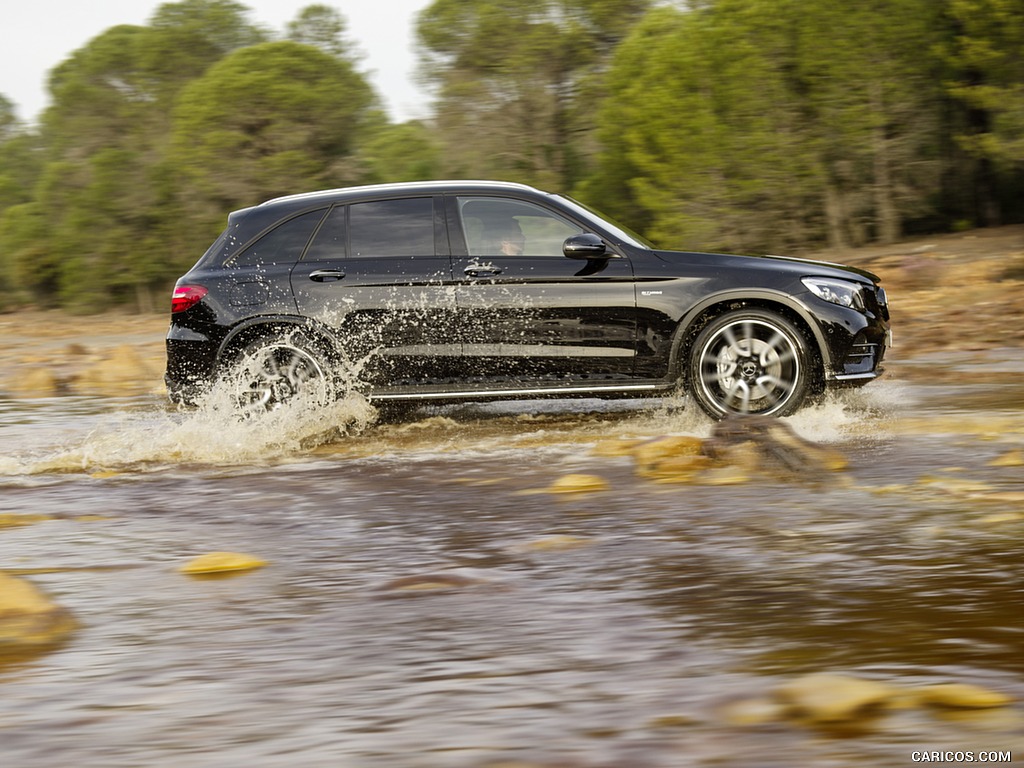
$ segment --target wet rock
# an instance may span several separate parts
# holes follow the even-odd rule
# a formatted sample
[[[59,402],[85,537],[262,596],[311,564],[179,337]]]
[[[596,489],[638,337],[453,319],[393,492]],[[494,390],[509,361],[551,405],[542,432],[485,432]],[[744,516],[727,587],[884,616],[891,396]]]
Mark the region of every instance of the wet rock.
[[[0,529],[4,528],[24,526],[52,519],[50,516],[41,514],[20,514],[2,513],[0,516]]]
[[[758,478],[818,480],[823,474],[838,472],[848,467],[846,457],[835,449],[814,443],[797,435],[789,425],[777,419],[769,417],[735,415],[724,418],[715,425],[710,436],[704,440],[694,436],[668,436],[645,441],[599,446],[601,455],[619,455],[619,450],[634,457],[637,475],[662,483],[689,483],[715,485],[732,485],[750,482]]]
[[[703,452],[703,440],[693,436],[664,436],[636,444],[631,452],[635,462],[636,471],[640,476],[660,482],[692,482],[699,473],[711,465],[711,461]]]
[[[67,393],[67,381],[49,367],[34,367],[20,372],[8,378],[6,388],[10,395],[21,398],[41,398],[54,397]]]
[[[268,562],[247,554],[220,551],[205,554],[197,557],[179,568],[180,572],[191,575],[206,575],[230,573],[248,571],[266,566]]]
[[[70,612],[54,602],[42,591],[26,580],[0,571],[0,658],[21,655],[54,647],[66,639],[78,626]]]
[[[1011,703],[1013,699],[1005,694],[975,685],[962,683],[945,683],[922,687],[914,691],[917,700],[922,704],[943,707],[963,709],[982,709],[1003,707]]]
[[[978,522],[985,524],[998,524],[1016,522],[1024,520],[1024,514],[1017,512],[1005,512],[987,515],[981,518]]]
[[[638,445],[645,441],[641,439],[631,438],[622,438],[618,439],[599,441],[591,451],[592,455],[605,458],[616,457],[631,456]]]
[[[1009,451],[1003,454],[989,462],[989,466],[998,467],[1020,467],[1024,466],[1024,451],[1018,449]]]
[[[775,418],[751,415],[730,415],[718,422],[703,446],[704,453],[721,463],[739,467],[751,473],[772,474],[782,473],[795,477],[812,477],[817,474],[835,472],[846,469],[848,462],[842,453],[832,448],[814,443],[801,437],[787,424]]]
[[[570,494],[595,492],[608,490],[609,485],[605,479],[595,475],[581,474],[569,474],[557,479],[545,490],[549,493],[556,494]]]
[[[883,706],[897,694],[895,689],[882,683],[833,673],[815,673],[798,678],[776,688],[774,692],[776,700],[784,705],[790,714],[818,723],[841,723],[858,719],[870,710]]]
[[[73,382],[74,388],[78,393],[111,396],[124,396],[151,393],[159,384],[159,375],[132,345],[120,345],[106,353],[98,360],[79,371]]]
[[[787,713],[787,707],[780,702],[761,698],[763,699],[749,699],[732,702],[722,707],[720,714],[727,723],[738,726],[753,726],[769,724],[783,720]]]
[[[490,584],[488,580],[455,573],[428,573],[397,578],[387,582],[378,588],[379,593],[400,596],[451,591]]]

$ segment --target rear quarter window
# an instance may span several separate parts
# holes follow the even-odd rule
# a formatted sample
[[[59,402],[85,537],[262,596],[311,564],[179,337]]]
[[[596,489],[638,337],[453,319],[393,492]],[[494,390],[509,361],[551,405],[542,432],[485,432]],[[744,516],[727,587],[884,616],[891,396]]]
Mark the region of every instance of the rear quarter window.
[[[300,259],[312,235],[325,213],[324,208],[297,216],[282,223],[263,235],[230,260],[229,266],[238,267],[247,267],[274,264],[283,264],[294,263]]]

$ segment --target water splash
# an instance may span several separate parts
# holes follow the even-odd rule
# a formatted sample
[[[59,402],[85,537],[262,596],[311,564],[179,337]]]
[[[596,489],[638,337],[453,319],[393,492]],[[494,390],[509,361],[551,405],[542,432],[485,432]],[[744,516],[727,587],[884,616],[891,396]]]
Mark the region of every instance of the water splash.
[[[175,412],[162,407],[116,413],[86,435],[63,447],[30,448],[21,454],[0,458],[0,475],[10,476],[84,472],[88,473],[157,470],[172,465],[190,464],[232,466],[272,462],[303,453],[321,444],[363,431],[376,417],[376,411],[362,395],[352,394],[325,406],[312,407],[298,398],[256,418],[242,418],[231,402],[231,392],[218,387],[196,410]]]

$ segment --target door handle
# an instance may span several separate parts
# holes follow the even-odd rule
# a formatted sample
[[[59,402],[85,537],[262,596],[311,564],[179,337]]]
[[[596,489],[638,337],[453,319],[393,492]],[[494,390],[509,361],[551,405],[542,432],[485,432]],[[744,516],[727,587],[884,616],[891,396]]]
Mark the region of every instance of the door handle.
[[[309,279],[318,282],[331,282],[340,280],[345,277],[345,273],[339,270],[329,269],[320,269],[312,271],[309,275]]]
[[[473,262],[466,266],[463,273],[471,277],[493,276],[501,274],[502,270],[501,268],[491,263],[481,264],[477,262]]]

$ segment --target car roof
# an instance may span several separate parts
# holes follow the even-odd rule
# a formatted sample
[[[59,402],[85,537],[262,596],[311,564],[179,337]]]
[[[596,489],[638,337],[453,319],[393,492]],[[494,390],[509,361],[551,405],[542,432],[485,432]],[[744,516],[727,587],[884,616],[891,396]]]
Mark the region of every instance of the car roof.
[[[386,197],[398,195],[436,194],[446,192],[472,193],[477,192],[498,192],[544,194],[550,194],[530,186],[518,183],[488,180],[434,180],[357,186],[315,191],[273,198],[259,205],[264,206],[292,203],[331,202],[370,197]]]

